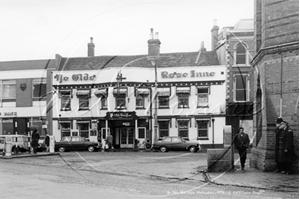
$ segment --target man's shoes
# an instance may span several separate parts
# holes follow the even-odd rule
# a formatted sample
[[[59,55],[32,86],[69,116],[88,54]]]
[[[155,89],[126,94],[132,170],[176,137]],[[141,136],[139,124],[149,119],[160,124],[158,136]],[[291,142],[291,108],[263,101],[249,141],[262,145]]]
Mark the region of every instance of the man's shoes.
[[[285,171],[281,171],[282,174],[285,174],[287,172]]]
[[[245,171],[244,168],[241,168],[242,171]]]
[[[281,171],[282,170],[278,169],[273,172],[275,173],[280,173]]]
[[[286,171],[285,174],[289,175],[293,172],[290,171]]]

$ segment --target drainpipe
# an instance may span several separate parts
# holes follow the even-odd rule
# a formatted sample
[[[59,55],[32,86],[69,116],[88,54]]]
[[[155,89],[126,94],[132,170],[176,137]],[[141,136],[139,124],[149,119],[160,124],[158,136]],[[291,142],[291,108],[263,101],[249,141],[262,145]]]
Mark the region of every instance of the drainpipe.
[[[214,141],[214,123],[215,119],[213,117],[212,119],[212,142],[213,148],[215,148]]]
[[[282,87],[283,81],[282,83],[283,69],[283,56],[282,49],[280,49],[281,53],[280,52],[281,56],[281,66],[280,81],[280,87],[281,85],[280,92],[280,116],[282,119]]]

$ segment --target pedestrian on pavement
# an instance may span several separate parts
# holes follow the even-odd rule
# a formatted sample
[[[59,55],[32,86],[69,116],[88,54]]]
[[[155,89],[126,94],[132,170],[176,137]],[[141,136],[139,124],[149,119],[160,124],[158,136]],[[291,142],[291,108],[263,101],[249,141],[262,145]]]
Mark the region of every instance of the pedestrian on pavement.
[[[107,140],[108,148],[108,152],[112,151],[113,143],[113,136],[109,133],[106,139]]]
[[[38,143],[40,136],[37,130],[39,128],[36,126],[31,126],[31,131],[33,131],[32,134],[31,141],[31,145],[33,148],[33,153],[36,154],[37,152]]]
[[[50,143],[50,138],[48,133],[47,132],[45,139],[46,152],[49,152],[50,147],[49,149]]]
[[[295,156],[294,151],[294,141],[293,130],[289,127],[288,122],[284,121],[283,120],[280,124],[279,128],[280,130],[279,143],[279,148],[278,161],[280,162],[281,168],[281,173],[286,174],[291,174],[292,170],[292,164]]]
[[[237,148],[239,153],[241,166],[241,170],[244,170],[246,160],[247,150],[248,147],[250,142],[248,134],[244,133],[244,129],[243,127],[239,127],[239,131],[236,135],[234,139],[234,144],[235,144]]]
[[[280,125],[283,120],[281,117],[278,117],[276,121],[275,138],[275,160],[277,167],[277,169],[273,172],[278,173],[276,172],[281,172],[282,170],[281,162],[277,161],[279,160],[278,156],[279,158],[279,141],[281,132]]]

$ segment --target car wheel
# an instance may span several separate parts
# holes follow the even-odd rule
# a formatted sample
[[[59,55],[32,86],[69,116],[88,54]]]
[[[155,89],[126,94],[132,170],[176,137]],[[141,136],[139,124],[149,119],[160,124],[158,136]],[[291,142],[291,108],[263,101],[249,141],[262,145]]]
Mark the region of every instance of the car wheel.
[[[191,146],[189,149],[189,151],[193,153],[196,152],[196,147],[195,146]]]
[[[65,152],[65,148],[63,147],[59,147],[58,150],[60,152]]]
[[[94,146],[89,146],[88,149],[89,152],[93,152],[95,150]]]
[[[160,148],[161,153],[162,152],[166,152],[167,150],[167,148],[163,146],[161,147]]]

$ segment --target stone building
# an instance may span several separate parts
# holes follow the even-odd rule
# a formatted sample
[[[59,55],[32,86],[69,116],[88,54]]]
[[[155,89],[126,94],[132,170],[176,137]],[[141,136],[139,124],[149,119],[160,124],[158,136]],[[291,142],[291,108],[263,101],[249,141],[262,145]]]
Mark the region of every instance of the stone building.
[[[253,38],[254,40],[253,19],[241,19],[233,26],[223,27],[219,32],[219,27],[215,24],[211,31],[212,33],[212,47],[217,53],[220,64],[226,65],[227,69],[226,86],[226,124],[231,126],[233,134],[237,133],[238,127],[243,126],[251,138],[253,138],[253,100],[254,102],[253,93],[253,69],[250,64],[250,62],[254,55],[254,45]]]
[[[294,0],[289,0],[285,1],[279,0],[255,0],[255,7],[254,34],[255,44],[254,48],[256,53],[252,61],[252,65],[254,69],[254,97],[255,101],[254,110],[254,130],[256,134],[252,155],[251,166],[265,171],[269,171],[275,169],[274,154],[275,136],[274,132],[275,128],[275,121],[277,117],[281,117],[289,123],[294,133],[294,137],[295,153],[299,156],[299,62],[299,2]]]

